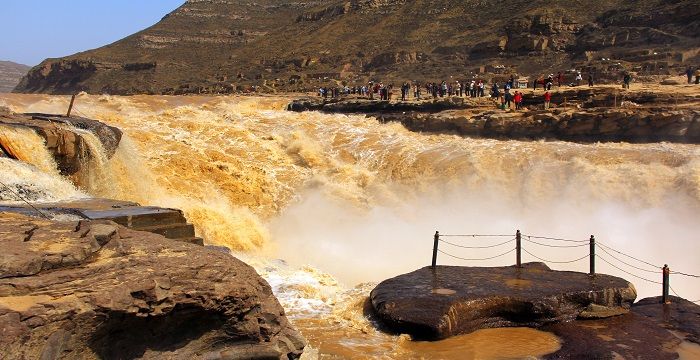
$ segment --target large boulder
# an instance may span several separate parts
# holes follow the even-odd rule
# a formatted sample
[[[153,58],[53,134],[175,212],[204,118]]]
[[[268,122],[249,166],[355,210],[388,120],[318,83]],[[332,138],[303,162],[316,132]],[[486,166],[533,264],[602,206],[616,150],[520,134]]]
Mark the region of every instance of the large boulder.
[[[603,318],[626,313],[636,297],[636,291],[633,285],[624,279],[602,274],[592,276],[582,273],[552,270],[542,263],[528,263],[520,267],[468,267],[448,266],[426,267],[382,282],[370,293],[370,299],[375,312],[393,330],[420,338],[436,340],[485,328],[520,326],[533,326],[582,318]]]
[[[0,213],[0,303],[0,359],[95,359],[102,358],[187,359],[286,359],[299,357],[305,345],[301,336],[290,324],[269,286],[250,266],[222,252],[190,244],[171,241],[155,234],[130,230],[110,221],[55,222],[35,219],[16,214]]]

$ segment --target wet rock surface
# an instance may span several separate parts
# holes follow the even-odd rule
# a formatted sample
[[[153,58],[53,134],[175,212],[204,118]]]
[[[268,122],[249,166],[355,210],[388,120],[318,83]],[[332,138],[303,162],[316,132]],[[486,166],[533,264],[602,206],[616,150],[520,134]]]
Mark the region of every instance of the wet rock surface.
[[[122,133],[119,129],[94,120],[81,117],[44,114],[14,114],[4,110],[0,115],[0,126],[29,128],[45,139],[45,146],[54,157],[60,170],[63,175],[71,175],[79,172],[92,154],[83,135],[75,129],[90,131],[97,137],[102,144],[108,157],[113,155],[121,141]],[[14,158],[18,158],[9,144],[4,143],[0,137],[0,147],[5,155]]]
[[[678,359],[678,347],[684,340],[700,345],[700,306],[689,301],[671,296],[671,304],[661,304],[661,297],[645,298],[633,305],[629,314],[603,319],[567,322],[544,326],[541,330],[552,332],[562,339],[562,349],[545,357],[549,359],[566,359],[577,358],[610,359],[621,357],[627,359]]]
[[[670,304],[660,305],[661,301],[661,297],[646,298],[634,304],[633,311],[635,313],[648,318],[656,322],[661,327],[679,332],[686,336],[687,340],[700,345],[700,305],[675,296],[670,296]]]
[[[130,230],[110,221],[55,222],[33,219],[20,214],[0,213],[0,326],[0,359],[79,359],[118,358],[286,359],[298,357],[305,344],[298,332],[291,326],[268,284],[248,265],[222,252],[188,244],[171,241],[155,234]]]
[[[393,330],[426,339],[441,339],[485,328],[521,326],[535,327],[550,323],[573,320],[582,315],[587,318],[602,318],[627,312],[636,297],[636,292],[632,284],[621,278],[600,274],[593,277],[583,273],[554,271],[541,263],[529,263],[520,268],[514,266],[489,268],[446,266],[428,267],[384,281],[371,292],[370,297],[374,312]]]
[[[553,333],[561,339],[562,345],[559,351],[544,357],[548,359],[648,359],[669,360],[678,358],[677,347],[683,341],[653,321],[633,312],[626,315],[613,317],[605,319],[575,321],[553,324],[542,327],[541,330]]]

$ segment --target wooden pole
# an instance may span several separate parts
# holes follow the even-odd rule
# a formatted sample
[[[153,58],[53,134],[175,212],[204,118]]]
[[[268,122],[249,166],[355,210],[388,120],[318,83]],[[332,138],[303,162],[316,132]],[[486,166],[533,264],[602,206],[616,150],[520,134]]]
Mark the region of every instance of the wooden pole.
[[[521,266],[521,234],[520,230],[516,230],[516,266],[520,268]]]
[[[434,270],[436,266],[439,240],[439,233],[440,232],[436,231],[434,237],[434,244],[432,258],[432,264],[431,266]]]
[[[589,257],[590,269],[589,274],[591,275],[595,275],[595,238],[592,234],[590,237],[590,253]]]
[[[66,116],[69,117],[71,116],[71,114],[74,104],[74,100],[75,102],[76,94],[72,95],[69,107]]]
[[[662,287],[663,285],[662,294],[662,304],[668,304],[670,303],[669,296],[669,289],[670,285],[669,282],[670,270],[667,264],[665,264],[663,268],[663,274]]]

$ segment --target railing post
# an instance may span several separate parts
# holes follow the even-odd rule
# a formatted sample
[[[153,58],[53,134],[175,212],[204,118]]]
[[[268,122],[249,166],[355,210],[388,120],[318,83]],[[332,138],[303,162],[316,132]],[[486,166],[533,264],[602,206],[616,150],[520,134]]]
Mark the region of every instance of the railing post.
[[[590,269],[589,274],[591,275],[595,275],[595,239],[594,235],[590,235],[590,253],[589,257]]]
[[[521,266],[521,234],[520,230],[516,230],[516,266],[520,268]]]
[[[434,270],[436,266],[439,240],[439,233],[440,232],[436,231],[434,237],[434,242],[432,258],[432,264],[431,266]]]
[[[76,94],[72,95],[69,107],[66,116],[69,117],[71,116],[71,114],[74,104],[74,100],[75,102]]]
[[[670,286],[669,282],[670,270],[667,264],[665,264],[663,268],[663,274],[662,287],[663,285],[662,294],[662,304],[666,304],[670,303],[669,298],[669,288]]]

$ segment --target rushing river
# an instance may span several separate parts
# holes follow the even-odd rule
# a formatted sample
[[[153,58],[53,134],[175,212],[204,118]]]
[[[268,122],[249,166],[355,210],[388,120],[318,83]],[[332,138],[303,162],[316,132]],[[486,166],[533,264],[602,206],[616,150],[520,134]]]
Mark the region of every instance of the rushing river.
[[[0,180],[39,202],[89,196],[114,198],[182,209],[207,243],[228,246],[269,281],[291,318],[310,341],[309,356],[352,358],[521,358],[526,355],[539,356],[559,348],[556,337],[530,329],[487,330],[437,343],[422,343],[380,332],[363,313],[372,283],[430,264],[433,233],[514,234],[517,228],[528,234],[583,240],[594,234],[601,243],[652,263],[691,273],[700,273],[700,240],[700,146],[662,143],[651,144],[500,141],[414,133],[397,124],[381,124],[371,117],[284,112],[288,99],[280,97],[239,97],[93,96],[79,95],[74,112],[119,127],[126,134],[114,158],[108,159],[94,135],[83,133],[95,156],[88,172],[67,179],[60,177],[40,138],[32,133],[0,128],[0,134],[29,165],[0,158]],[[0,104],[18,112],[64,113],[70,98],[58,96],[2,94]],[[623,277],[635,283],[640,298],[660,295],[660,274],[601,262],[597,271]],[[531,244],[530,252],[540,258],[564,262],[586,255],[587,248],[552,248]],[[674,275],[671,287],[686,299],[700,299],[698,280]],[[514,255],[483,261],[467,262],[441,255],[438,263],[462,265],[512,265]],[[449,252],[469,259],[493,256],[493,251],[453,248]],[[556,269],[588,271],[588,261],[549,265]],[[464,239],[488,245],[499,239]],[[527,253],[523,261],[537,261]]]

